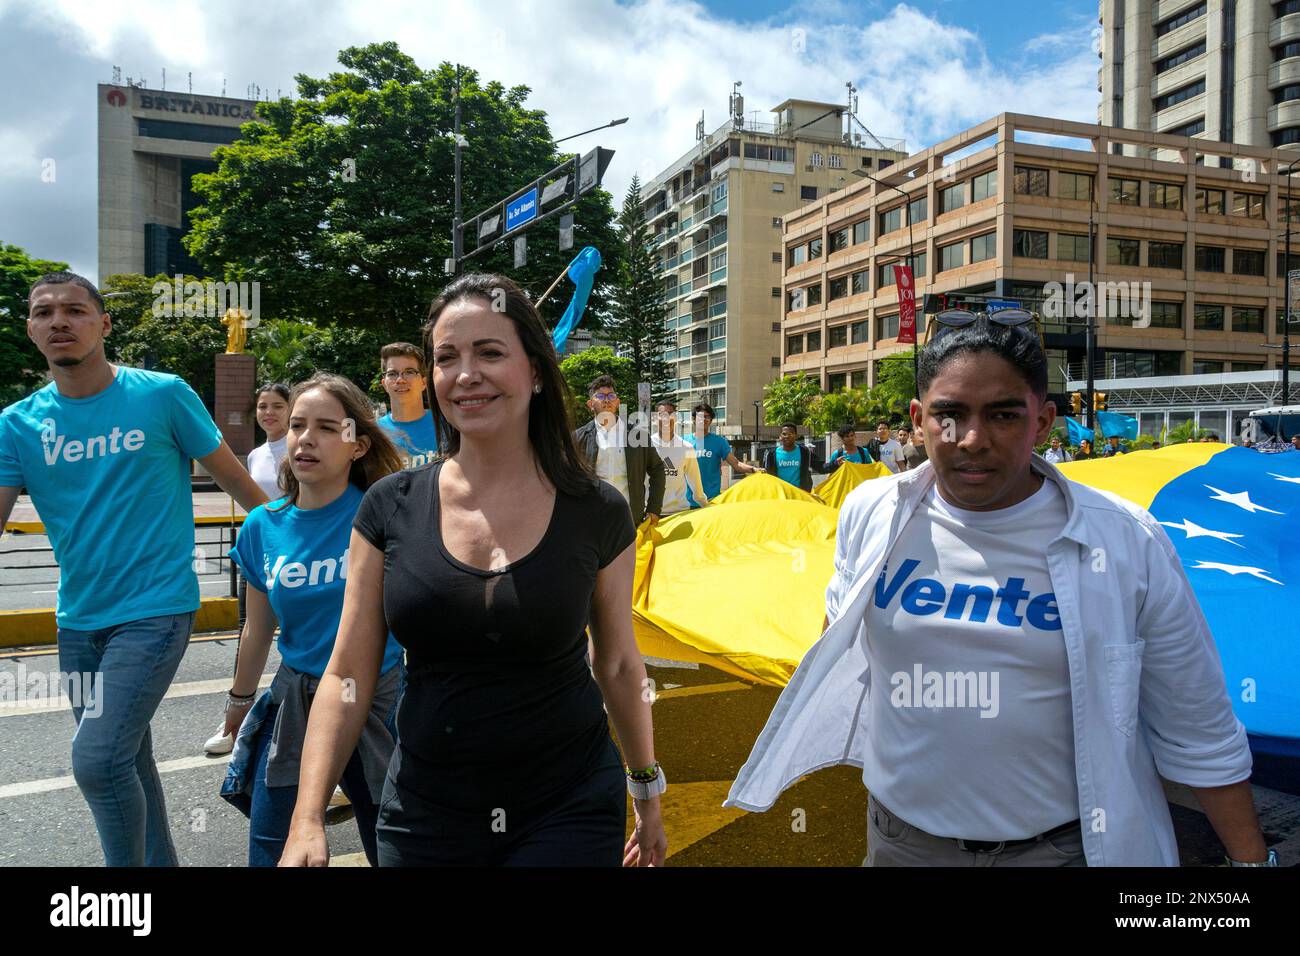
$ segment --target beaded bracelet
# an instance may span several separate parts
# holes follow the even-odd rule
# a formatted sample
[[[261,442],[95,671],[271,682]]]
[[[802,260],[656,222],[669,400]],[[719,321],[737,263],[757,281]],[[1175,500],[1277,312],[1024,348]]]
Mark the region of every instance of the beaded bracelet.
[[[625,767],[625,771],[629,780],[639,783],[647,783],[657,779],[660,773],[660,766],[657,761],[651,765],[642,769],[637,770],[633,770],[629,767]]]

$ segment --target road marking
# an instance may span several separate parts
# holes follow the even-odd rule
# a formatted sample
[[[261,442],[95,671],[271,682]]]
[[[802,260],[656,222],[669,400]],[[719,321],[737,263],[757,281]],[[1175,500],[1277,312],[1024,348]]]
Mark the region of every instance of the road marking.
[[[76,784],[73,775],[62,776],[0,786],[0,799],[29,795],[73,788]],[[163,774],[182,771],[212,765],[219,765],[224,768],[230,759],[230,755],[219,757],[195,756],[166,761],[157,764],[158,773]]]
[[[0,701],[0,718],[68,710],[70,706],[69,700],[60,689],[59,694],[53,697],[43,697],[33,701]],[[163,700],[228,692],[231,685],[231,678],[222,678],[209,680],[173,684],[164,695]],[[258,682],[259,689],[269,686],[275,675],[265,673]]]
[[[329,860],[328,865],[332,867],[370,867],[364,851],[336,856],[331,856]]]
[[[655,697],[656,701],[668,698],[676,698],[738,691],[751,689],[752,685],[742,682],[736,681],[724,683],[689,686],[675,686],[671,688],[656,692]]]
[[[668,859],[745,815],[746,811],[736,808],[723,808],[722,804],[732,785],[732,781],[701,781],[686,783],[673,783],[661,799],[661,815],[668,841]],[[629,796],[627,834],[631,834],[634,818],[631,799]]]

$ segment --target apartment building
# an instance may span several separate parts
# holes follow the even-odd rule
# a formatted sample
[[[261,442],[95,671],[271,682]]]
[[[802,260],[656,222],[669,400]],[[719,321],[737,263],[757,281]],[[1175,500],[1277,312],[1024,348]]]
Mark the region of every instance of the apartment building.
[[[1050,390],[1063,404],[1070,383],[1085,378],[1086,312],[1074,307],[1091,274],[1099,297],[1094,375],[1105,380],[1247,372],[1278,368],[1283,327],[1287,177],[1280,175],[1292,152],[1013,114],[1001,114],[892,166],[879,181],[863,180],[786,216],[782,375],[810,372],[826,390],[874,385],[877,362],[911,346],[897,343],[899,310],[892,266],[913,253],[918,309],[926,292],[1002,299],[1039,312],[1050,368]],[[1179,158],[1176,162],[1142,158],[1156,151]],[[1292,264],[1300,269],[1300,235],[1296,233]],[[1114,154],[1114,146],[1133,147],[1134,156]],[[1296,228],[1300,230],[1300,194],[1296,191]],[[1137,314],[1147,299],[1146,324]]]
[[[642,188],[652,246],[659,254],[668,313],[665,323],[677,341],[666,357],[676,367],[675,398],[684,414],[694,402],[706,401],[716,409],[718,424],[732,428],[753,422],[753,403],[761,399],[764,387],[780,375],[784,217],[793,209],[841,192],[858,181],[854,171],[878,172],[907,156],[904,142],[879,139],[853,126],[846,132],[846,105],[790,99],[773,109],[773,121],[761,121],[734,105],[732,118],[708,135],[698,126],[696,145]]]
[[[1281,147],[1300,143],[1300,0],[1099,0],[1099,20],[1101,27],[1098,122],[1104,125],[1188,135],[1253,146]]]

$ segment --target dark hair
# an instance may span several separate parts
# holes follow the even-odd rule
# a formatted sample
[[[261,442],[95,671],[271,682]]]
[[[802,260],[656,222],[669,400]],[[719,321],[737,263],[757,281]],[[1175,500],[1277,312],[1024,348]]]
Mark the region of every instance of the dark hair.
[[[427,370],[424,351],[417,346],[407,342],[394,342],[383,346],[380,351],[381,369],[385,364],[387,359],[395,357],[407,357],[416,361],[421,374],[426,374]]]
[[[928,341],[919,357],[918,380],[919,392],[925,395],[945,363],[963,353],[990,352],[1003,359],[1014,367],[1040,401],[1045,400],[1047,392],[1047,363],[1039,337],[1029,326],[1002,326],[982,318],[970,325],[948,331]]]
[[[104,301],[102,296],[94,284],[84,277],[69,271],[58,271],[42,275],[30,288],[28,295],[29,309],[31,299],[37,288],[46,285],[73,284],[82,288],[88,292],[95,303],[101,315],[106,312]]]
[[[655,405],[656,408],[667,406],[671,408],[675,412],[677,409],[677,404],[672,398],[662,398]]]
[[[882,424],[888,428],[892,427],[887,420],[881,420],[877,422],[876,427],[879,428]]]
[[[598,376],[589,382],[587,388],[587,393],[589,397],[593,395],[602,388],[608,387],[617,394],[617,385],[614,379],[609,374],[603,374]]]
[[[317,372],[310,378],[294,386],[290,399],[290,415],[294,405],[306,392],[318,389],[324,391],[340,402],[345,416],[353,421],[357,439],[368,436],[370,443],[365,454],[351,463],[348,481],[364,491],[380,478],[403,469],[402,457],[389,437],[377,423],[371,403],[356,385],[340,375],[326,372]],[[292,470],[290,457],[286,454],[279,467],[278,484],[287,494],[287,501],[276,510],[281,510],[291,504],[297,504],[300,484]]]
[[[263,394],[267,392],[273,392],[286,402],[290,402],[291,394],[288,386],[279,382],[273,382],[262,385],[255,393],[254,396],[255,402],[260,399]]]
[[[575,443],[569,405],[571,393],[560,371],[552,342],[533,303],[515,283],[504,276],[482,273],[471,273],[454,280],[431,305],[422,333],[426,354],[433,356],[433,334],[440,315],[447,306],[463,300],[481,299],[496,311],[504,298],[504,315],[512,321],[525,352],[535,365],[543,391],[531,397],[528,425],[529,440],[543,473],[556,489],[575,496],[583,496],[597,487],[594,473]],[[436,399],[431,367],[427,379],[430,408],[445,456],[456,455],[460,448],[460,434],[443,413]]]
[[[798,427],[794,422],[790,421],[785,421],[780,424],[780,429],[789,428],[797,433]]]
[[[692,409],[692,418],[701,412],[707,413],[711,419],[716,418],[716,415],[712,406],[705,402],[702,401],[695,404]]]
[[[850,424],[845,424],[837,430],[837,435],[842,439],[852,435],[852,436],[856,436],[856,429],[854,425]]]
[[[905,433],[909,433],[909,434],[913,431],[913,427],[909,421],[905,421],[899,426],[899,430]]]

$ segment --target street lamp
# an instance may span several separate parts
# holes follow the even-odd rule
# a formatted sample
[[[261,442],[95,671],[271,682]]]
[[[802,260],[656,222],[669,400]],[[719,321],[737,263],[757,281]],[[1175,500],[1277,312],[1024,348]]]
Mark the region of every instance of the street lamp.
[[[873,183],[893,189],[905,199],[903,208],[907,219],[909,238],[909,248],[907,256],[907,263],[913,274],[913,295],[915,293],[914,247],[913,226],[910,209],[911,201],[908,194],[897,186],[875,178],[861,169],[853,169],[854,175],[869,179]],[[919,401],[919,329],[916,328],[914,319],[913,342],[913,356],[915,396]]]
[[[628,117],[623,117],[611,121],[603,125],[578,133],[561,138],[553,141],[557,144],[589,133],[624,124],[628,122]]]

